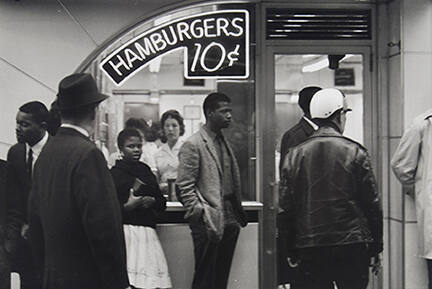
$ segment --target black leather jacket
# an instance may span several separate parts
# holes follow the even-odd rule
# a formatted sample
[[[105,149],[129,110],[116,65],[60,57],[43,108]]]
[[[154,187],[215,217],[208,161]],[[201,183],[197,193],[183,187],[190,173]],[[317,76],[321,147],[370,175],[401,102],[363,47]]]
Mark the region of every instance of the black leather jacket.
[[[367,150],[359,144],[343,136],[335,129],[331,127],[322,127],[303,143],[291,149],[286,156],[282,172],[280,191],[280,207],[291,215],[291,248],[301,248],[350,244],[359,243],[368,243],[382,250],[383,215]]]

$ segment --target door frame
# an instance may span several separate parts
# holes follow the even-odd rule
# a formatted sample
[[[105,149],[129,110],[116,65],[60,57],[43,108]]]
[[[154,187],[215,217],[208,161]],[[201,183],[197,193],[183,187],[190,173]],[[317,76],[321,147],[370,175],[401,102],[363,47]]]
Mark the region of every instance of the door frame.
[[[276,43],[272,42],[262,47],[264,51],[262,55],[262,67],[257,70],[257,79],[262,79],[262,84],[258,89],[257,106],[257,143],[258,154],[257,165],[262,182],[259,186],[262,192],[261,199],[263,203],[263,215],[260,233],[261,249],[260,255],[261,259],[261,269],[260,288],[274,288],[277,283],[277,271],[276,230],[276,217],[278,210],[278,185],[275,181],[275,161],[276,135],[275,103],[275,55],[280,54],[361,54],[363,58],[363,142],[370,154],[373,167],[378,173],[380,160],[378,132],[379,127],[378,118],[378,100],[374,88],[373,46],[367,45],[342,45],[333,43],[326,45],[321,43],[313,44],[309,42],[307,44],[299,42],[288,45],[284,43]],[[379,284],[381,277],[370,279],[370,284]],[[368,288],[378,288],[373,285]]]

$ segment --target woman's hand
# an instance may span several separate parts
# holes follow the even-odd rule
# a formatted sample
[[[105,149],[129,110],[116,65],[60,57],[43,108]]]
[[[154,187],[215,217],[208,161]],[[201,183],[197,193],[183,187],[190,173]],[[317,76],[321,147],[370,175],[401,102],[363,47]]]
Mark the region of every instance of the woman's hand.
[[[144,197],[140,196],[136,196],[135,197],[133,188],[131,188],[129,192],[130,192],[128,200],[123,206],[124,206],[125,210],[129,211],[134,209],[140,205],[141,205]]]
[[[145,197],[142,197],[141,204],[142,202],[142,207],[146,208],[150,208],[156,201],[154,197],[147,196],[143,196]]]

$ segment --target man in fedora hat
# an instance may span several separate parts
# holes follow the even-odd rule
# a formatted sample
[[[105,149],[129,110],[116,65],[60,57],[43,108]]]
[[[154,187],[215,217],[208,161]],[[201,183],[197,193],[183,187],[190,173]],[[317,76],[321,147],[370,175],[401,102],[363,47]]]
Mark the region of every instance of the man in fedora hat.
[[[115,190],[104,156],[90,140],[95,120],[95,110],[99,103],[109,97],[100,93],[92,76],[83,72],[65,77],[59,84],[58,105],[61,112],[62,123],[57,133],[41,152],[33,174],[33,185],[29,203],[29,212],[30,235],[37,265],[43,275],[43,289],[123,289],[129,286],[125,262],[125,250],[120,209]]]

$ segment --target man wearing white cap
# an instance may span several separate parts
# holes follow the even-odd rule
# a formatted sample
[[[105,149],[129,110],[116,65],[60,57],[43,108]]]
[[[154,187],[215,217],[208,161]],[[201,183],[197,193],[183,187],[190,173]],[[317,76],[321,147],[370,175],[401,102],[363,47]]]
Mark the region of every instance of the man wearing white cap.
[[[290,150],[286,156],[281,174],[280,202],[281,208],[289,214],[291,219],[290,239],[288,244],[299,258],[300,269],[305,275],[305,289],[333,289],[335,282],[338,288],[365,289],[368,283],[369,265],[372,257],[376,257],[382,250],[382,212],[378,193],[367,150],[356,142],[343,136],[347,113],[351,110],[347,106],[344,94],[340,90],[328,88],[319,91],[311,98],[310,109],[312,119],[320,128],[306,141]]]

